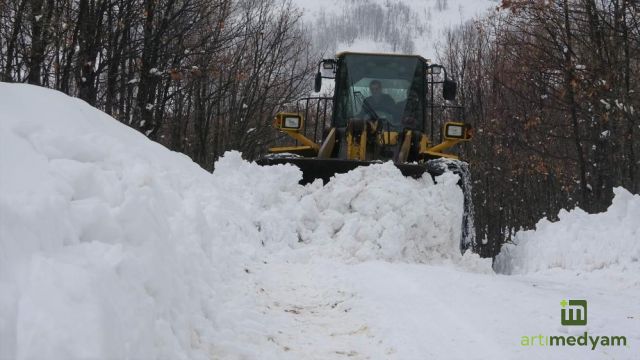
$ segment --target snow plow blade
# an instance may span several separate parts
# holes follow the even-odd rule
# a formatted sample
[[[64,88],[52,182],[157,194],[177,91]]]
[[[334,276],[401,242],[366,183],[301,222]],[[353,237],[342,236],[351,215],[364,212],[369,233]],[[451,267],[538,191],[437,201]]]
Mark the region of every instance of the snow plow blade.
[[[467,163],[462,161],[445,159],[434,159],[421,164],[396,163],[395,165],[405,177],[420,178],[426,171],[433,178],[449,171],[459,175],[460,179],[458,183],[463,192],[464,198],[464,210],[462,226],[462,234],[460,242],[460,249],[462,253],[471,247],[474,251],[476,246],[474,226],[474,213],[471,195],[471,182]],[[325,159],[298,157],[267,157],[257,160],[257,165],[266,166],[284,164],[296,165],[304,173],[300,184],[308,184],[313,182],[317,179],[321,179],[325,185],[334,175],[348,172],[358,167],[382,163],[378,161],[367,161],[336,159]]]

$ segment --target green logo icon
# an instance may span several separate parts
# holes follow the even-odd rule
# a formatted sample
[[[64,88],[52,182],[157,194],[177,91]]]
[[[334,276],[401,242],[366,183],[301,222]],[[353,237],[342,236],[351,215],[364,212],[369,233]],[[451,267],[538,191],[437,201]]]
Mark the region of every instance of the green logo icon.
[[[587,300],[562,300],[560,304],[562,308],[561,311],[561,324],[567,326],[582,326],[587,324]]]

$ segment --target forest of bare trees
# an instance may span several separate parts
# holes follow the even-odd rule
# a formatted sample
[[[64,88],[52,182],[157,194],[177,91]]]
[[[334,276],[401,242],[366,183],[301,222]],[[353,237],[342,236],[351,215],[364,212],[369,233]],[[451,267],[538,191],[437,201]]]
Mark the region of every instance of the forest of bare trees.
[[[464,156],[472,165],[475,184],[476,223],[479,237],[490,240],[484,251],[487,255],[497,254],[500,243],[521,227],[530,228],[542,217],[556,218],[560,209],[578,206],[589,212],[603,211],[611,203],[613,186],[622,186],[635,193],[640,191],[640,47],[640,2],[628,0],[590,0],[510,1],[504,0],[500,9],[491,17],[468,24],[457,30],[449,32],[440,49],[440,58],[461,85],[460,101],[465,105],[465,120],[476,127],[476,139],[464,149]]]
[[[174,150],[184,152],[205,168],[211,169],[216,158],[227,149],[239,149],[250,159],[261,153],[274,134],[269,128],[272,116],[282,104],[294,100],[309,87],[308,75],[311,63],[308,57],[309,42],[299,23],[301,14],[288,3],[271,0],[3,0],[0,5],[0,81],[20,82],[49,87],[80,98]]]

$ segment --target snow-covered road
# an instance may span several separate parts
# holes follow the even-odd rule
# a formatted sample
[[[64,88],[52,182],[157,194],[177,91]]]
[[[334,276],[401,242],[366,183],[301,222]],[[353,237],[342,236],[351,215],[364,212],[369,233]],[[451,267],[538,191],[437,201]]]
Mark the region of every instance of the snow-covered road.
[[[593,335],[626,335],[630,345],[640,343],[640,324],[637,301],[638,288],[617,289],[613,294],[607,285],[592,278],[553,276],[510,276],[476,273],[453,267],[375,262],[348,265],[330,260],[319,259],[308,264],[277,263],[260,266],[253,277],[262,301],[265,323],[270,324],[267,337],[283,352],[277,358],[332,359],[350,358],[361,359],[534,359],[601,358],[632,359],[638,354],[629,348],[551,347],[521,345],[522,336],[581,335],[586,331]],[[572,329],[560,325],[560,300],[575,297],[589,299],[590,324]]]

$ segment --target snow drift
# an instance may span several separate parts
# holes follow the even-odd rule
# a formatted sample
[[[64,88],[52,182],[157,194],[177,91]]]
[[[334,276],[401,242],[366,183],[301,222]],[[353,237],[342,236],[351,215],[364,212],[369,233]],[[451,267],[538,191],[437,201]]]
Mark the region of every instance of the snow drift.
[[[633,274],[640,274],[640,196],[632,194],[623,188],[615,188],[613,202],[606,212],[597,214],[589,214],[580,209],[559,212],[559,222],[551,222],[546,219],[539,220],[535,230],[517,232],[513,244],[505,244],[496,259],[494,268],[499,272],[509,274],[519,274],[542,271],[554,268],[586,272],[602,269],[612,269]]]
[[[1,115],[0,128],[0,171],[1,175],[0,221],[0,358],[38,358],[46,354],[50,358],[157,358],[161,354],[168,358],[195,357],[198,349],[191,344],[193,338],[212,335],[210,331],[225,323],[217,309],[224,307],[232,293],[226,290],[223,278],[232,276],[249,252],[243,253],[237,247],[220,256],[216,249],[224,242],[214,221],[207,222],[207,205],[200,202],[212,185],[213,177],[199,169],[185,156],[170,152],[80,101],[54,91],[28,86],[0,84]],[[237,202],[226,203],[232,216]]]
[[[191,359],[233,356],[253,358],[275,358],[266,338],[254,335],[267,333],[256,306],[255,287],[244,275],[250,264],[259,264],[277,256],[302,262],[320,254],[354,262],[374,259],[417,262],[460,262],[458,245],[463,202],[456,175],[446,174],[438,178],[435,185],[429,177],[418,180],[404,178],[390,163],[361,169],[339,176],[326,188],[318,182],[305,186],[297,185],[302,173],[293,166],[261,167],[242,160],[239,153],[227,153],[217,164],[215,174],[207,173],[182,154],[171,152],[81,101],[50,90],[30,86],[0,84],[0,358],[97,358],[154,358]]]

